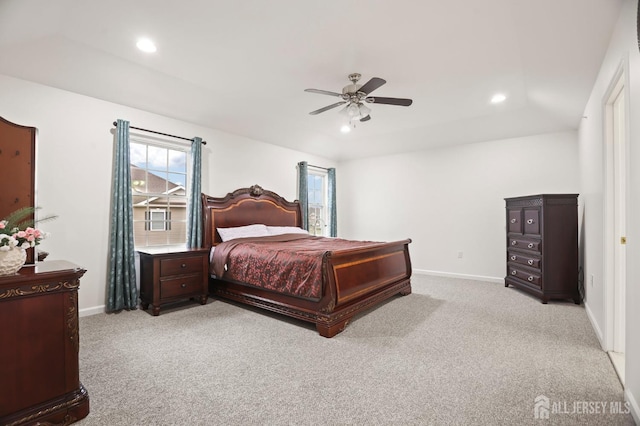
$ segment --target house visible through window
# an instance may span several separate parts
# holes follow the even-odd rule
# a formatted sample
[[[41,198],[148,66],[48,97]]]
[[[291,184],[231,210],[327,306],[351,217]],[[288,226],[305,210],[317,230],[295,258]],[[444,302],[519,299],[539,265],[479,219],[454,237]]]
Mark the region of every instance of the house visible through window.
[[[187,206],[187,167],[190,147],[177,144],[167,144],[152,143],[131,138],[130,147],[130,152],[133,214],[134,218],[134,240],[137,247],[160,245],[173,245],[184,244],[186,240]]]
[[[320,236],[328,236],[328,215],[327,213],[328,195],[327,174],[325,170],[317,169],[309,167],[308,172],[308,225],[310,234]]]

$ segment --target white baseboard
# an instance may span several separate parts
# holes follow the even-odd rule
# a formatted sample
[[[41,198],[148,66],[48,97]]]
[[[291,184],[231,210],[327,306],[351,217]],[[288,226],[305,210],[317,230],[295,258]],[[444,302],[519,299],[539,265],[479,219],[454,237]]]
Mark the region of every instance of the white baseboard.
[[[629,404],[632,416],[634,420],[637,425],[640,425],[640,407],[637,400],[635,399],[633,395],[629,390],[630,389],[626,389],[624,393],[625,397],[625,399]]]
[[[587,316],[598,339],[602,349],[605,351],[607,350],[606,346],[604,343],[604,337],[598,323],[597,323],[588,303],[586,300],[584,304]]]
[[[429,270],[413,269],[413,273],[417,274],[438,276],[455,278],[475,280],[485,281],[499,283],[504,283],[504,277],[492,277],[476,275],[462,274],[446,272]]]
[[[99,314],[105,312],[105,305],[101,305],[95,307],[80,309],[78,312],[79,317],[83,317],[88,316]]]

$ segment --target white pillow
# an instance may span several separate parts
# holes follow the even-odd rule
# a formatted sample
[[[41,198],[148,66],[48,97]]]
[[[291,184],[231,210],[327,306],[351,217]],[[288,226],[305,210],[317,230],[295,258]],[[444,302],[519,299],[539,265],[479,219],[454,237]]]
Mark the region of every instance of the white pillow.
[[[308,231],[298,227],[282,226],[267,226],[267,228],[269,235],[277,235],[293,233],[294,234],[308,234]]]
[[[230,240],[239,238],[268,236],[270,235],[267,230],[267,227],[263,224],[255,224],[251,225],[237,227],[225,228],[216,228],[223,242]]]

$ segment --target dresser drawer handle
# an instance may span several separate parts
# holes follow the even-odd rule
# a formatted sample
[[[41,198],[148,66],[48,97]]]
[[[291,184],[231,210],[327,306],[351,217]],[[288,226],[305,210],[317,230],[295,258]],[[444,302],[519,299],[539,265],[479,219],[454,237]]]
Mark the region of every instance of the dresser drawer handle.
[[[516,240],[512,240],[511,243],[512,246],[514,246],[518,243],[517,242]]]
[[[517,258],[517,256],[513,255],[509,258],[513,261],[515,261]]]
[[[533,243],[529,243],[528,246],[528,248],[533,248],[534,246],[534,244]]]
[[[534,261],[531,259],[530,259],[526,262],[530,265],[533,265]]]
[[[527,222],[527,224],[533,224],[534,222],[534,220],[532,219],[528,219]]]
[[[184,263],[182,265],[181,263],[181,268],[186,268],[187,265]]]
[[[517,219],[513,218],[512,218],[510,222],[513,224],[517,222]]]
[[[187,286],[187,284],[186,283],[182,283],[181,286],[181,288],[186,288]]]
[[[526,279],[530,282],[532,282],[534,278],[533,276],[530,276]]]
[[[513,270],[510,272],[512,273],[510,274],[515,276],[517,272],[515,271],[517,270]]]

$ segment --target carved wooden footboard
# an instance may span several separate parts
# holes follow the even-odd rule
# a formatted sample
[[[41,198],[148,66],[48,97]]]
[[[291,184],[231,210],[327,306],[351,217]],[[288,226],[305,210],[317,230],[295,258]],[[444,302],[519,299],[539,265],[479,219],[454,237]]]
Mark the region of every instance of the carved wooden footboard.
[[[320,299],[312,300],[240,283],[210,278],[210,295],[232,300],[314,323],[321,336],[332,337],[344,329],[353,316],[372,307],[397,294],[407,295],[411,293],[411,265],[408,247],[411,240],[391,242],[369,247],[329,252],[325,255],[323,266],[323,287]],[[202,196],[205,243],[208,247],[215,246],[221,241],[216,231],[216,227],[230,227],[261,223],[274,226],[301,226],[300,203],[291,203],[272,192],[254,186],[235,191],[222,198]]]

